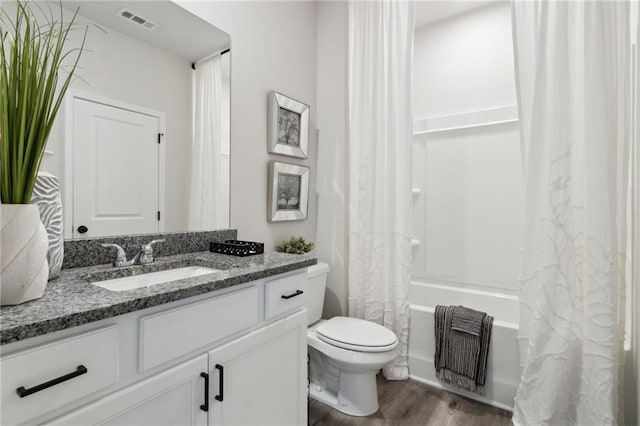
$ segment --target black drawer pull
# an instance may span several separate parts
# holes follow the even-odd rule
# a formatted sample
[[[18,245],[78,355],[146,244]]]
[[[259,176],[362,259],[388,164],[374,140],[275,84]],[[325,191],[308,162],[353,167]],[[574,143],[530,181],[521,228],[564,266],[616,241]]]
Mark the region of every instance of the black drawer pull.
[[[289,299],[300,295],[304,293],[302,290],[297,290],[293,293],[288,295],[282,295],[281,298],[284,299]]]
[[[216,364],[215,367],[219,372],[219,394],[215,396],[215,400],[222,402],[224,398],[224,368],[221,364]]]
[[[22,386],[16,389],[16,391],[20,398],[22,398],[69,380],[84,374],[88,372],[87,368],[83,365],[79,365],[75,371],[59,377],[41,384],[28,389],[26,389]]]
[[[209,374],[203,372],[199,375],[204,378],[205,382],[204,393],[204,404],[200,405],[200,409],[206,412],[210,411],[209,410]]]

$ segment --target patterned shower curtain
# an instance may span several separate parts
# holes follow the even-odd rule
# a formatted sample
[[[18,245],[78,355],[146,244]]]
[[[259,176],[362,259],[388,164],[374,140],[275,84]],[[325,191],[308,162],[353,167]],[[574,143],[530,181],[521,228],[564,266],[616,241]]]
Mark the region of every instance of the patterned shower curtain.
[[[414,26],[414,4],[410,1],[377,1],[353,1],[349,2],[349,75],[348,79],[349,145],[349,269],[348,273],[349,315],[382,324],[395,332],[399,340],[399,356],[383,370],[388,379],[408,379],[408,339],[409,321],[408,290],[412,265],[410,237],[411,223],[411,149],[412,125],[411,100],[411,72]]]
[[[621,397],[624,324],[626,221],[630,116],[629,3],[625,1],[552,2],[527,0],[513,2],[513,20],[525,184],[525,226],[522,273],[520,284],[520,350],[522,375],[515,402],[513,419],[514,425],[606,425],[622,423]]]

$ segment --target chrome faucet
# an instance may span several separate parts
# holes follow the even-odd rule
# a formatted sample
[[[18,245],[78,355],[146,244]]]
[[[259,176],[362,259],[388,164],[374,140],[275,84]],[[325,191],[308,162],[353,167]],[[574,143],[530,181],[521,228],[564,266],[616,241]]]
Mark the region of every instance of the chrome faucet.
[[[136,264],[146,264],[154,262],[153,251],[152,245],[157,243],[164,242],[164,239],[157,239],[159,240],[154,240],[142,246],[140,250],[136,253],[132,259],[127,260],[125,251],[119,245],[107,243],[101,245],[104,247],[112,247],[116,248],[116,260],[112,263],[114,267],[119,267],[130,266]]]

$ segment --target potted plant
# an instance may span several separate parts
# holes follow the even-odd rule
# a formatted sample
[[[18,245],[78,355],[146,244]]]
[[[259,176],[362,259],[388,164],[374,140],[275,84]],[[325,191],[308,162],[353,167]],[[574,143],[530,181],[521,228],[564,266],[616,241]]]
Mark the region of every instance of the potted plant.
[[[288,239],[283,241],[275,246],[275,251],[279,252],[295,254],[306,254],[310,252],[315,248],[315,244],[312,242],[308,242],[301,236],[293,236]]]
[[[42,296],[48,279],[48,266],[46,258],[48,247],[47,233],[41,222],[38,207],[30,203],[35,182],[49,134],[65,93],[76,69],[84,44],[78,48],[69,49],[66,45],[69,33],[77,16],[77,10],[69,24],[63,21],[62,6],[58,16],[33,2],[25,3],[18,1],[15,5],[15,11],[8,12],[9,5],[3,5],[0,15],[0,173],[1,222],[0,241],[2,246],[0,255],[1,265],[0,305],[18,304]]]

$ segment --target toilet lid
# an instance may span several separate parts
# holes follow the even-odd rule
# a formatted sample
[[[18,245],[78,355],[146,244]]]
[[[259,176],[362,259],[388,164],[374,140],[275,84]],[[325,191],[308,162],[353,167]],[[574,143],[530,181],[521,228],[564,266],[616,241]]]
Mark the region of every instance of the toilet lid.
[[[316,333],[320,339],[330,344],[340,347],[348,349],[366,352],[378,352],[393,349],[397,344],[397,339],[395,334],[390,330],[378,324],[360,319],[347,317],[335,317],[324,322],[317,328]]]

